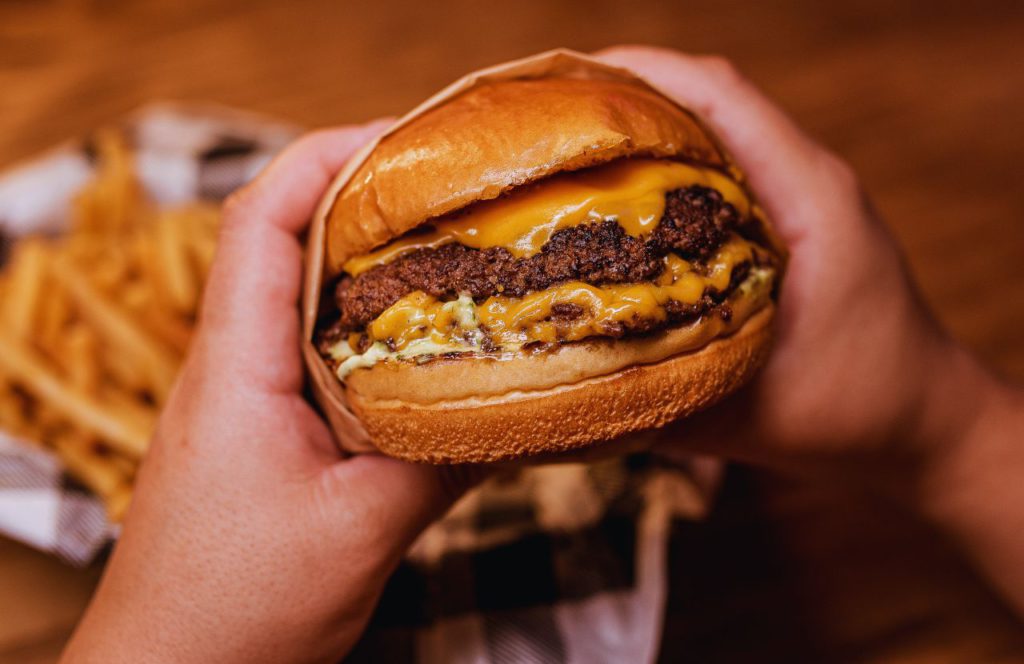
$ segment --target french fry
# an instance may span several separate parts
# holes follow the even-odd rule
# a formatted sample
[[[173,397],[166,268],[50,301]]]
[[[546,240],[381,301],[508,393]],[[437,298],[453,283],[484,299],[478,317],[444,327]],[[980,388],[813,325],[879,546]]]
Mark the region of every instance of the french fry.
[[[123,486],[127,479],[117,466],[96,450],[94,442],[80,432],[70,432],[54,438],[53,444],[70,474],[88,488],[103,497],[115,494]]]
[[[178,312],[186,314],[194,311],[198,297],[198,280],[192,269],[183,233],[186,232],[180,214],[166,213],[156,220],[155,228],[157,277],[165,293],[165,298]]]
[[[192,325],[172,313],[150,301],[140,320],[144,327],[154,338],[158,339],[174,351],[179,358],[183,358],[187,350],[192,337]]]
[[[50,403],[44,402],[37,402],[33,404],[32,419],[43,433],[42,438],[47,441],[54,434],[66,431],[69,427],[67,418],[64,414],[53,407]]]
[[[54,274],[69,294],[85,319],[91,323],[110,345],[129,356],[142,367],[150,381],[151,392],[161,399],[165,398],[177,373],[177,362],[171,353],[144,331],[142,327],[109,300],[105,298],[88,283],[78,277],[66,260],[56,260],[54,264]]]
[[[121,303],[135,315],[142,315],[153,305],[154,297],[153,289],[150,283],[143,279],[139,279],[128,283],[124,284],[119,293]]]
[[[46,296],[42,302],[38,325],[32,336],[37,346],[43,349],[53,349],[59,346],[63,337],[65,328],[72,316],[71,306],[66,293],[62,287],[51,278]],[[47,262],[52,262],[52,256],[47,256]]]
[[[119,470],[124,477],[130,480],[133,478],[137,470],[138,462],[117,453],[111,450],[105,450],[108,462]]]
[[[103,130],[96,133],[95,142],[100,168],[96,178],[84,188],[76,200],[76,211],[74,227],[78,230],[97,232],[123,231],[131,226],[133,221],[145,208],[140,186],[134,174],[132,158],[120,133],[112,130]]]
[[[59,411],[80,426],[108,441],[113,447],[134,458],[139,458],[144,454],[155,423],[137,421],[112,412],[96,399],[67,386],[28,346],[13,339],[4,332],[0,331],[0,344],[6,349],[0,356],[0,367],[16,381],[54,409]]]
[[[130,269],[129,259],[118,243],[108,243],[100,253],[95,262],[90,264],[91,277],[99,289],[108,294],[116,294],[128,280],[128,273]]]
[[[78,264],[83,265],[96,265],[101,259],[104,243],[104,236],[94,233],[72,233],[66,237],[65,241],[57,247],[57,251],[65,255]]]
[[[30,239],[19,244],[13,258],[2,306],[3,310],[3,323],[12,335],[23,340],[29,336],[38,319],[40,304],[40,295],[45,277],[44,248],[40,240]]]
[[[121,386],[125,391],[133,393],[144,393],[148,391],[149,379],[143,368],[126,355],[118,351],[117,347],[112,347],[106,344],[101,344],[100,353],[100,363],[106,374],[114,384]]]
[[[24,404],[15,392],[12,384],[8,382],[5,376],[0,373],[0,428],[18,436],[25,436],[30,429],[24,414]]]
[[[170,308],[174,305],[169,301],[169,296],[162,282],[162,275],[158,267],[160,260],[158,242],[154,233],[140,232],[133,238],[132,247],[139,273],[139,283],[145,284],[149,298],[147,305],[151,303],[162,308]]]
[[[66,373],[71,384],[74,388],[84,393],[96,393],[100,386],[100,368],[98,364],[98,343],[94,332],[89,328],[81,324],[77,324],[69,330],[66,339],[64,359]]]
[[[156,407],[146,403],[130,393],[108,385],[99,394],[101,400],[112,413],[119,413],[126,419],[134,421],[150,423],[150,428],[154,427],[158,414]]]
[[[184,356],[192,335],[192,325],[162,305],[154,295],[150,282],[139,280],[124,287],[122,295],[122,302],[151,334],[173,350],[180,356]]]
[[[106,507],[109,520],[114,523],[119,523],[123,521],[132,500],[132,491],[130,486],[125,484],[112,494],[105,497],[104,503]]]
[[[207,277],[214,258],[216,247],[216,230],[208,230],[204,233],[199,233],[192,235],[188,238],[190,252],[194,261],[201,280],[204,281]]]

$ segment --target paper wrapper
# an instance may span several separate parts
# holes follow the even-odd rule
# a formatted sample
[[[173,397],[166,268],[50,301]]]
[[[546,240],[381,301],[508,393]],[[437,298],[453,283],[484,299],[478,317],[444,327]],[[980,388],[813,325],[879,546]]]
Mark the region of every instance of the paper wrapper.
[[[333,181],[312,221],[308,241],[303,298],[303,353],[311,376],[313,393],[344,451],[354,454],[372,452],[377,450],[361,422],[350,409],[342,384],[319,355],[312,342],[324,276],[325,230],[327,216],[337,196],[380,142],[388,136],[420,116],[457,96],[483,84],[506,80],[552,78],[623,81],[641,84],[663,95],[657,88],[628,70],[608,65],[586,55],[565,49],[558,49],[526,58],[479,70],[462,77],[412,110],[381,135],[353,156]],[[729,164],[727,152],[718,146]],[[713,133],[707,132],[714,141]]]

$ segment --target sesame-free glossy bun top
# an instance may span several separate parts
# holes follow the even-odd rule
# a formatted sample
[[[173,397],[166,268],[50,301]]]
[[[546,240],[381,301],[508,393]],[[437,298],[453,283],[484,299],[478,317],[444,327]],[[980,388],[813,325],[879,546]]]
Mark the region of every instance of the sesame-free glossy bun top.
[[[507,190],[562,171],[573,170],[632,156],[680,158],[722,167],[728,166],[725,155],[694,115],[639,82],[548,78],[494,82],[480,85],[427,112],[383,139],[337,196],[328,214],[326,233],[326,266],[328,274],[338,274],[347,259],[369,252],[432,218],[463,208],[476,201],[496,198]]]

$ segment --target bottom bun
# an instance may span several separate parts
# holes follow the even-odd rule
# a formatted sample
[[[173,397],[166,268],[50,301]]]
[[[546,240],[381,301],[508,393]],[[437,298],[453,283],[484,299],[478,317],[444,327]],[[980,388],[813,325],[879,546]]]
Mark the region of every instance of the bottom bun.
[[[439,464],[492,462],[585,449],[599,443],[614,447],[618,436],[658,427],[712,405],[747,382],[766,359],[771,345],[774,308],[770,305],[749,318],[733,335],[714,340],[699,350],[676,355],[655,363],[634,365],[612,373],[546,389],[442,401],[424,404],[392,399],[372,399],[351,389],[347,390],[349,403],[379,450],[388,455],[406,460]],[[622,339],[609,348],[629,345],[635,342]]]

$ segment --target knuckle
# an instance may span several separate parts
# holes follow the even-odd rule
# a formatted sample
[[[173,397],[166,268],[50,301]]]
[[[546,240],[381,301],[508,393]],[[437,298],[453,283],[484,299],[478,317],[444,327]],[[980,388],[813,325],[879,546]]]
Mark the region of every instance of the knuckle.
[[[596,53],[600,56],[628,56],[638,54],[645,54],[650,51],[650,47],[641,44],[621,43],[604,48]]]
[[[677,51],[668,48],[641,44],[622,44],[610,48],[607,52],[622,54],[661,57],[680,57],[682,54]]]
[[[745,78],[737,66],[729,59],[720,55],[707,55],[700,58],[701,64],[717,78],[727,83],[736,84],[740,84],[745,82]]]
[[[822,171],[839,190],[847,194],[859,195],[861,187],[858,175],[851,165],[845,160],[830,150],[823,149],[820,158]]]
[[[324,141],[332,132],[328,129],[316,129],[304,133],[293,141],[285,150],[288,153],[306,153],[311,150]]]
[[[688,61],[693,57],[680,51],[665,47],[640,44],[621,44],[600,51],[599,55],[610,57],[616,60],[634,64],[653,64],[657,63],[668,64],[675,64]]]
[[[246,212],[249,206],[249,201],[251,198],[250,188],[254,185],[249,184],[231,193],[225,200],[223,204],[223,216],[225,224],[234,224],[246,216]]]
[[[230,194],[223,203],[219,236],[220,240],[237,235],[243,232],[245,227],[252,221],[255,195],[253,189],[258,183],[254,181]]]

